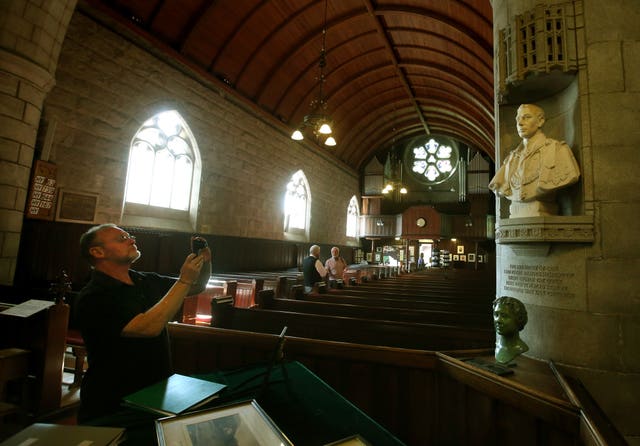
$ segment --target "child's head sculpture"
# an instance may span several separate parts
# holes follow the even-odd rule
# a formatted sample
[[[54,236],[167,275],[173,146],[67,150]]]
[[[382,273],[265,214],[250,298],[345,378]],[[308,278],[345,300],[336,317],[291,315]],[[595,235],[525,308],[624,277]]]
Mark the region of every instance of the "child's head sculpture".
[[[505,364],[510,362],[522,353],[526,352],[529,348],[526,343],[520,339],[519,333],[525,326],[528,319],[526,309],[523,303],[517,299],[512,297],[504,296],[496,299],[493,303],[493,311],[494,325],[496,333],[495,358],[497,362]]]

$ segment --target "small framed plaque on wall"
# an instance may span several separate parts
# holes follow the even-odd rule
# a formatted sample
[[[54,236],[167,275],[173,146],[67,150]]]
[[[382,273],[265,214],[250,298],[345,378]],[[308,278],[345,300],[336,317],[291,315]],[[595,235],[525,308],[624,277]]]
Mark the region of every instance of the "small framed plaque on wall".
[[[83,223],[94,223],[99,195],[90,193],[74,191],[65,189],[60,189],[58,199],[56,217],[56,221]]]
[[[27,203],[25,210],[26,217],[29,218],[47,220],[53,220],[54,216],[54,203],[56,188],[56,184],[57,166],[51,163],[39,160],[34,163],[33,175],[29,189]]]

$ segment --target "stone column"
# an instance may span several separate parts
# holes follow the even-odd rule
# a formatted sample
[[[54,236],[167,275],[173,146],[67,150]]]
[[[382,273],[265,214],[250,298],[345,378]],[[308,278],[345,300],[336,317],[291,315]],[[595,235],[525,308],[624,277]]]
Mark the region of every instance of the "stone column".
[[[540,105],[546,111],[545,135],[567,141],[582,168],[580,182],[569,190],[560,215],[552,217],[508,218],[507,200],[499,199],[497,205],[497,294],[519,298],[527,308],[530,320],[521,335],[530,348],[526,355],[543,360],[552,360],[580,378],[620,431],[630,439],[640,439],[640,426],[637,422],[640,388],[640,291],[639,183],[638,179],[640,135],[637,124],[640,119],[640,30],[637,25],[640,14],[640,3],[636,0],[587,0],[534,2],[527,0],[493,0],[496,79],[496,166],[501,163],[518,142],[514,118],[518,104],[530,102]],[[538,72],[513,73],[521,59],[505,58],[506,42],[510,34],[513,43],[524,34],[516,17],[527,20],[538,12],[541,17],[554,16],[562,7],[570,17],[564,23],[568,28],[564,58],[568,65],[541,66]],[[535,25],[535,30],[543,35],[550,27]],[[546,61],[549,53],[543,53],[535,61]]]
[[[44,2],[27,0],[1,0],[0,5],[0,285],[9,285],[13,283],[31,169],[34,158],[36,140],[44,99],[53,86],[56,67],[62,43],[77,0],[48,0]]]

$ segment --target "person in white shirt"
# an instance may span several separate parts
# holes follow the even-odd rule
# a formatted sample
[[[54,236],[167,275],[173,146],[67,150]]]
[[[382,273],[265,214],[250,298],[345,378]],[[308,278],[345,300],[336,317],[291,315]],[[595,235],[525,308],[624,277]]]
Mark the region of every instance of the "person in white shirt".
[[[333,247],[331,250],[332,257],[326,260],[325,265],[324,265],[327,271],[330,286],[335,286],[336,281],[343,280],[344,271],[346,270],[347,266],[346,262],[340,255],[340,251],[338,247]]]

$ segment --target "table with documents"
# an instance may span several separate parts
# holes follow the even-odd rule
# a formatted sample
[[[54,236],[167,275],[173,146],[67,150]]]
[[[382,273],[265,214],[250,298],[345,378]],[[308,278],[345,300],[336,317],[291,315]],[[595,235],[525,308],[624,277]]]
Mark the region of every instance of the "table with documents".
[[[294,361],[275,365],[271,368],[268,381],[265,386],[265,373],[270,370],[268,365],[259,365],[231,371],[224,371],[196,376],[226,384],[227,387],[213,404],[213,407],[238,401],[255,399],[259,405],[294,445],[325,445],[344,438],[358,435],[371,444],[400,446],[404,444],[391,433],[347,400],[302,364]]]

